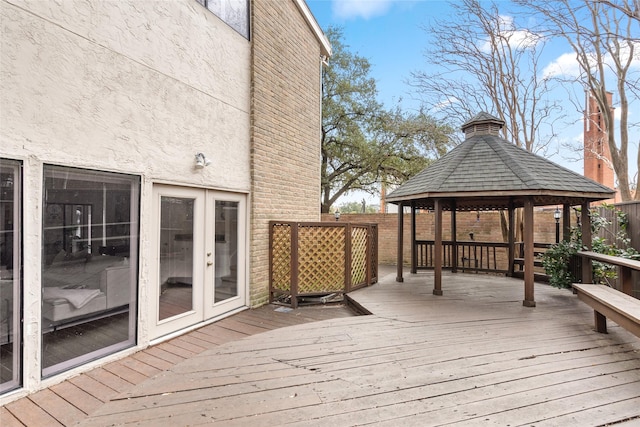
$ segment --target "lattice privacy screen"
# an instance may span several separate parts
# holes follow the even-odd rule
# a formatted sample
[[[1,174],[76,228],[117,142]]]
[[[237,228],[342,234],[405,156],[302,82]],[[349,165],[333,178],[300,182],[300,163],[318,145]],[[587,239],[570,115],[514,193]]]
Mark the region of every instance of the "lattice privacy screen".
[[[270,224],[270,301],[290,302],[295,307],[299,296],[320,295],[334,293],[343,293],[373,283],[377,280],[377,239],[377,228],[376,224],[319,223],[277,222],[273,220]]]

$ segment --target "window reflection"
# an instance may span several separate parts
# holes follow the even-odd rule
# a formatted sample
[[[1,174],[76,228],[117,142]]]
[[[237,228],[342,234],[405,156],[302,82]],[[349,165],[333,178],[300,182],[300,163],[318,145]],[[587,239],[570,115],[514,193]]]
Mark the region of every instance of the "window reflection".
[[[204,6],[228,25],[249,40],[249,0],[195,0]]]
[[[21,358],[21,322],[20,313],[21,304],[20,300],[21,242],[21,164],[16,161],[0,159],[0,392],[5,392],[20,386]]]
[[[134,344],[135,320],[135,290],[137,267],[139,177],[51,166],[45,166],[43,225],[42,310],[42,359],[43,375],[50,375]]]
[[[160,276],[159,321],[193,310],[193,252],[194,212],[195,200],[187,198],[167,197],[162,196],[161,201],[160,260]]]
[[[215,226],[215,302],[219,302],[238,295],[237,285],[238,285],[237,273],[238,263],[238,210],[239,202],[223,201],[218,200],[215,204],[215,213],[216,217]]]

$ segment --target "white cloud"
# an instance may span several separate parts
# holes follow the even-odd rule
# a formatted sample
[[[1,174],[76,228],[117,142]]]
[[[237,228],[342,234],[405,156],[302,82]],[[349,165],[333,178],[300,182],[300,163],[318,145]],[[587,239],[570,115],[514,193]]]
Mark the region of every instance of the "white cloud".
[[[543,77],[547,78],[552,77],[566,76],[567,77],[578,77],[580,74],[580,68],[576,58],[576,53],[564,53],[545,67],[543,71]]]
[[[334,0],[332,6],[333,13],[336,17],[344,19],[359,18],[368,19],[375,16],[379,16],[385,14],[391,7],[393,0]]]
[[[497,25],[497,34],[499,43],[504,43],[504,46],[509,46],[514,49],[519,49],[524,50],[533,48],[544,39],[541,35],[532,32],[526,29],[517,30],[512,16],[500,15]],[[492,48],[490,40],[485,40],[483,44],[479,48],[486,53],[490,53]]]
[[[447,99],[433,106],[432,111],[435,112],[442,110],[449,106],[461,102],[455,97],[448,97]]]
[[[543,77],[557,77],[561,76],[568,77],[572,77],[576,78],[580,76],[581,72],[575,53],[564,53],[544,68],[543,73]],[[640,69],[640,42],[636,41],[634,44],[634,54],[630,68],[635,69]],[[614,69],[615,67],[612,60],[611,55],[607,54],[604,57],[604,62],[608,69]],[[622,53],[620,56],[623,58],[628,57],[629,53],[629,49],[622,43]],[[588,61],[595,66],[597,63],[595,55],[592,55],[592,58]]]

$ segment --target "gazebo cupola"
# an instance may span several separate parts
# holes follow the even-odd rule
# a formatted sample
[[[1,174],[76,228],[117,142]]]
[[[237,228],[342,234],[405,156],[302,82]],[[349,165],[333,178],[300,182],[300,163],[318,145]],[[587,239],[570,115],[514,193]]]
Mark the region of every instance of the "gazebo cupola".
[[[481,112],[468,121],[463,124],[461,128],[465,136],[466,140],[473,136],[480,135],[492,135],[499,136],[500,131],[504,126],[505,122],[485,112]]]

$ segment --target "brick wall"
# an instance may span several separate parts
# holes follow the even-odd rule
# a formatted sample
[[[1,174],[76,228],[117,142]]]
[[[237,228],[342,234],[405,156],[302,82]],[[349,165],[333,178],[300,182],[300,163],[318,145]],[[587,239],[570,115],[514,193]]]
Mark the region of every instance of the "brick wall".
[[[315,36],[303,18],[293,1],[253,0],[252,5],[252,42],[253,46],[252,97],[252,139],[251,156],[252,184],[251,207],[250,272],[251,306],[264,304],[268,298],[268,220],[315,221],[319,220],[320,180],[320,46]]]
[[[342,214],[340,221],[357,223],[361,222],[378,224],[378,241],[379,251],[378,256],[380,264],[396,264],[397,254],[397,214]],[[469,241],[469,233],[474,232],[474,241],[489,242],[502,242],[499,212],[458,212],[457,217],[457,241]],[[540,243],[555,243],[555,220],[552,215],[555,209],[536,210],[534,214],[534,241]],[[424,212],[417,214],[416,227],[417,240],[434,240],[434,214]],[[405,212],[404,219],[404,252],[403,257],[405,264],[410,264],[411,258],[410,247],[411,215]],[[443,240],[451,240],[451,226],[450,213],[443,212]],[[322,214],[322,221],[335,221],[333,214]]]

